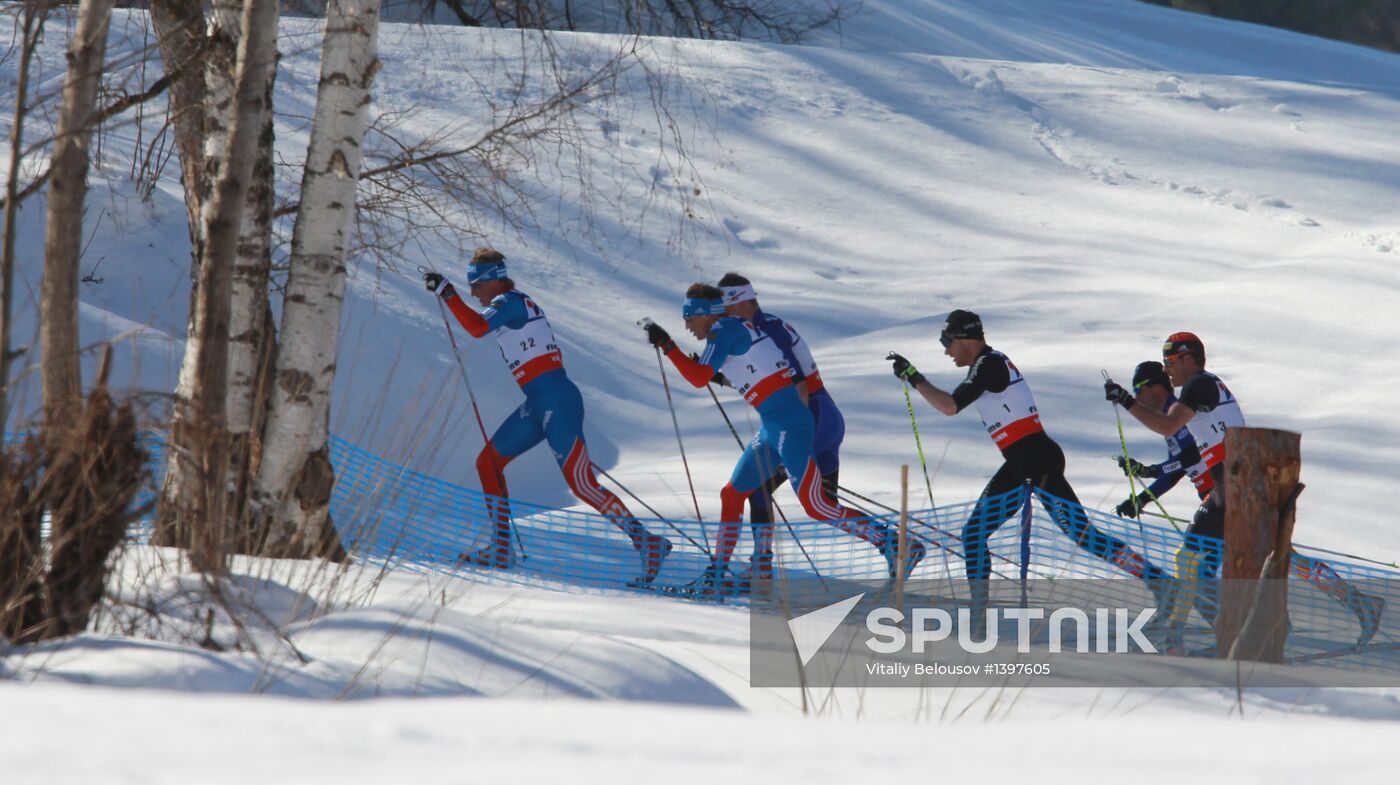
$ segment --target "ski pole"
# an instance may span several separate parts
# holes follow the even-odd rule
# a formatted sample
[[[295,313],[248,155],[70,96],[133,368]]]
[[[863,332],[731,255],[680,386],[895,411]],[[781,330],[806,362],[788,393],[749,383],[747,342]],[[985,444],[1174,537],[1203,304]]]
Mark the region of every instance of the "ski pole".
[[[708,542],[708,536],[698,504],[698,497],[694,489],[692,477],[690,472],[676,413],[673,399],[663,361],[660,347],[654,347],[658,363],[659,370],[669,409],[677,442],[697,517],[697,522],[701,525],[702,535]],[[637,325],[646,326],[652,324],[650,317],[638,320]]]
[[[1125,433],[1122,426],[1121,415],[1116,404],[1111,404],[1114,412],[1124,461],[1124,470],[1128,477],[1130,486],[1130,495],[1136,515],[1134,516],[1138,525],[1143,549],[1147,550],[1147,540],[1144,526],[1141,520],[1142,507],[1137,503],[1136,476],[1133,470],[1126,442]],[[1111,381],[1107,369],[1100,369],[1106,383]]]
[[[677,534],[691,544],[708,555],[712,555],[706,545],[699,543],[678,527],[671,521],[662,517],[658,512],[629,489],[603,468],[592,462],[593,468],[611,482],[619,487],[635,501],[640,504],[651,513],[658,520],[664,523]]]
[[[838,484],[837,489],[848,496],[868,503],[889,513],[898,514],[899,510],[883,503]],[[964,541],[960,535],[946,531],[934,523],[909,515],[909,521],[924,527],[934,534],[948,537],[960,543]],[[934,540],[930,540],[928,544],[958,556],[962,554]],[[994,560],[999,559],[1009,564],[1018,564],[1015,560],[997,554],[989,549],[988,553]],[[843,501],[848,507],[860,509],[848,501]]]
[[[490,446],[490,441],[485,428],[468,374],[449,319],[441,297],[435,296],[454,355],[458,367],[469,395],[470,402],[483,442],[484,448]],[[528,559],[523,540],[517,528],[508,522],[509,528],[520,551],[522,560]],[[506,485],[499,469],[492,460],[493,471],[496,475],[497,481],[503,489]],[[419,272],[427,272],[424,267],[419,266]],[[504,501],[508,504],[508,499]]]
[[[768,496],[769,503],[778,514],[812,570],[822,584],[824,591],[826,587],[824,578],[805,548],[790,522],[788,521],[770,492]],[[741,450],[745,449],[744,443],[715,392],[712,385],[707,384],[707,389]]]
[[[1114,411],[1124,462],[1125,473],[1128,475],[1134,507],[1140,515],[1143,511],[1137,503],[1137,493],[1135,483],[1135,474],[1132,470],[1131,461],[1126,443],[1126,438],[1117,404],[1112,404]],[[1163,517],[1171,523],[1178,533],[1183,532],[1177,519],[1170,515],[1157,497],[1145,486],[1144,490],[1161,511]],[[1106,369],[1100,369],[1106,383],[1112,381]],[[1145,548],[1145,531],[1138,520],[1140,532],[1144,539]]]
[[[931,487],[931,481],[928,471],[919,433],[914,409],[908,383],[901,379],[902,387],[908,412],[911,419],[911,425],[922,470],[925,478],[930,507],[936,507]],[[891,352],[886,359],[893,359],[895,355]]]
[[[1395,569],[1400,569],[1400,565],[1394,561],[1390,562],[1385,562],[1334,550],[1310,546],[1295,546],[1295,549],[1300,548],[1304,550],[1328,554]]]

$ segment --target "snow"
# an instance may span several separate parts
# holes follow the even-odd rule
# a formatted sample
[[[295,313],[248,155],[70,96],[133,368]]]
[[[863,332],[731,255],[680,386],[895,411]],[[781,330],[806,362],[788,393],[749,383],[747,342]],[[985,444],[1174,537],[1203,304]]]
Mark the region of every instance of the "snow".
[[[215,785],[260,781],[314,784],[354,782],[553,783],[635,782],[700,783],[761,778],[774,783],[836,783],[931,775],[956,781],[995,775],[1000,781],[1079,782],[1086,775],[1165,782],[1162,756],[1179,744],[1190,743],[1191,755],[1172,756],[1171,774],[1201,781],[1300,782],[1311,770],[1356,783],[1386,782],[1374,765],[1374,752],[1394,736],[1389,724],[1285,716],[1217,725],[1223,731],[1182,736],[1191,716],[1181,713],[1149,718],[1133,707],[1118,707],[1113,722],[1086,723],[1071,713],[1058,723],[965,721],[936,728],[906,723],[808,720],[675,707],[649,707],[642,722],[632,706],[558,701],[547,704],[511,699],[490,702],[390,699],[349,705],[279,699],[210,699],[64,687],[40,690],[4,686],[2,693],[8,710],[0,725],[7,733],[23,722],[25,737],[61,739],[67,730],[97,714],[124,719],[93,740],[95,747],[56,765],[52,746],[28,746],[7,757],[23,771],[44,772],[44,783],[138,782],[153,785],[198,781]],[[237,755],[215,746],[237,739]]]
[[[478,227],[509,257],[512,275],[549,313],[586,402],[591,457],[665,514],[683,518],[690,503],[652,353],[631,322],[648,314],[681,336],[678,302],[686,284],[737,269],[754,279],[763,306],[792,320],[814,346],[823,376],[847,419],[842,484],[895,503],[899,464],[916,462],[903,401],[882,357],[896,348],[944,388],[959,378],[935,342],[941,316],[956,306],[979,311],[993,343],[1027,374],[1049,431],[1067,450],[1070,479],[1085,503],[1102,508],[1126,496],[1112,411],[1102,400],[1100,368],[1123,379],[1174,330],[1196,331],[1253,424],[1301,431],[1305,460],[1296,539],[1390,561],[1400,554],[1400,533],[1383,501],[1400,462],[1395,297],[1400,249],[1400,57],[1124,0],[867,0],[863,13],[805,47],[661,40],[642,42],[663,73],[649,83],[637,69],[620,78],[615,102],[591,104],[574,130],[588,146],[520,164],[519,173],[543,199],[520,230],[463,210],[452,218]],[[884,772],[1082,778],[1086,764],[1143,778],[1297,779],[1321,773],[1376,782],[1400,704],[1396,690],[1249,691],[1189,690],[853,691],[816,694],[805,718],[797,693],[747,687],[747,620],[742,611],[656,598],[366,568],[341,579],[309,567],[239,562],[232,592],[263,615],[241,632],[221,613],[203,649],[209,590],[196,578],[153,563],[171,555],[138,548],[124,565],[123,595],[165,604],[172,621],[158,630],[120,613],[83,637],[0,658],[0,759],[6,782],[343,781],[684,781],[763,774],[774,782],[845,781]],[[358,445],[472,487],[479,441],[438,312],[413,270],[422,263],[460,277],[463,255],[448,240],[406,245],[395,270],[352,265],[331,429]],[[145,203],[126,179],[134,126],[112,130],[89,210],[89,266],[105,281],[82,286],[83,344],[125,334],[119,378],[134,389],[172,390],[188,303],[188,244],[172,161]],[[518,69],[528,34],[384,24],[375,111],[419,139],[441,131],[470,142]],[[972,414],[945,419],[924,406],[918,418],[939,502],[973,499],[999,460]],[[300,161],[318,66],[316,24],[286,19],[277,91],[279,154]],[[736,451],[707,396],[672,386],[703,513],[712,519]],[[467,343],[465,361],[489,427],[519,403],[494,346]],[[20,336],[33,334],[43,216],[37,198],[21,213]],[[511,464],[512,492],[540,504],[575,506],[544,449]],[[607,35],[558,36],[571,68],[594,66],[623,44]],[[680,160],[649,104],[650,89],[664,89],[690,159]],[[1128,422],[1133,454],[1156,460],[1162,440]],[[61,35],[49,36],[40,78],[62,73]],[[139,36],[139,15],[120,13],[114,35]],[[1188,514],[1194,496],[1181,489],[1166,498],[1173,514]],[[740,430],[754,424],[740,400],[725,401]],[[577,190],[580,171],[601,191],[590,203]],[[31,374],[18,397],[32,408],[38,392]],[[74,729],[89,748],[72,755]]]

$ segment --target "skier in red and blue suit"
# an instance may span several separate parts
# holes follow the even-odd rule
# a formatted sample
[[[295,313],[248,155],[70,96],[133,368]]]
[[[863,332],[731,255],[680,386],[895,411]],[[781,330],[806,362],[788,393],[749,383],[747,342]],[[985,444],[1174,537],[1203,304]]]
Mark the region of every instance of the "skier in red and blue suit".
[[[682,311],[688,331],[707,344],[697,359],[683,353],[664,329],[650,321],[645,325],[649,342],[663,352],[687,381],[700,389],[720,375],[758,411],[761,427],[739,460],[721,494],[721,524],[711,562],[702,580],[710,592],[726,588],[724,576],[738,539],[744,504],[779,467],[786,469],[799,500],[809,517],[827,522],[876,546],[887,561],[890,577],[897,575],[897,536],[887,527],[845,508],[830,497],[823,486],[813,447],[814,426],[811,414],[797,393],[793,371],[775,343],[750,323],[726,314],[722,290],[699,282],[688,289]],[[925,546],[914,539],[907,548],[903,574],[907,576],[925,555]]]
[[[840,462],[839,452],[845,433],[844,418],[824,383],[809,345],[789,322],[761,308],[751,280],[731,271],[721,278],[718,285],[723,292],[727,315],[744,319],[772,341],[783,354],[793,372],[797,391],[811,413],[814,427],[813,453],[826,491],[832,497],[836,496]],[[777,471],[748,500],[749,514],[754,542],[754,555],[749,577],[756,580],[772,579],[773,508],[770,495],[787,479],[782,471]]]
[[[477,458],[476,465],[483,491],[493,497],[488,503],[495,526],[491,544],[461,556],[461,560],[480,566],[504,568],[511,567],[511,519],[504,470],[511,460],[543,441],[547,441],[573,494],[603,515],[626,534],[641,557],[643,569],[635,583],[650,583],[673,547],[666,538],[647,531],[617,496],[598,484],[582,432],[584,409],[582,396],[565,371],[561,352],[546,316],[533,299],[516,289],[506,270],[504,255],[492,248],[478,248],[468,267],[469,293],[485,308],[479,313],[468,306],[445,277],[433,271],[423,275],[427,288],[439,296],[466,330],[477,339],[493,333],[509,370],[525,395],[525,402],[499,426]]]

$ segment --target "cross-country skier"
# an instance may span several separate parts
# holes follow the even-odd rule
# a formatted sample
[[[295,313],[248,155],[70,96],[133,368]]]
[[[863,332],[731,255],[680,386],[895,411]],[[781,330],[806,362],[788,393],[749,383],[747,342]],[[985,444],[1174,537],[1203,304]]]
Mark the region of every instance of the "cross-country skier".
[[[645,324],[649,342],[661,350],[690,384],[701,389],[719,373],[757,410],[762,425],[752,442],[748,445],[721,492],[721,523],[712,560],[702,580],[708,591],[726,589],[724,575],[738,538],[745,501],[780,467],[786,469],[800,502],[810,517],[827,522],[874,545],[885,556],[892,579],[897,573],[897,537],[889,528],[866,519],[833,500],[823,486],[813,448],[813,421],[794,384],[794,373],[780,349],[751,323],[726,315],[722,290],[699,282],[688,289],[682,311],[688,331],[707,343],[697,360],[683,353],[665,330],[654,322]],[[906,577],[926,554],[922,542],[910,541],[902,571]]]
[[[1117,460],[1126,475],[1152,481],[1143,491],[1119,504],[1114,511],[1121,517],[1136,518],[1149,503],[1173,488],[1186,474],[1186,466],[1194,464],[1200,460],[1198,449],[1188,427],[1184,426],[1173,435],[1164,437],[1168,447],[1168,460],[1158,464],[1146,465],[1130,458],[1119,456]],[[1139,403],[1164,412],[1168,410],[1176,398],[1162,364],[1155,361],[1145,361],[1136,366],[1131,380]],[[1194,481],[1199,486],[1209,480],[1207,475]],[[1200,492],[1203,500],[1207,492]]]
[[[476,465],[483,491],[495,498],[489,502],[495,526],[491,544],[461,556],[462,560],[478,566],[506,568],[512,565],[511,524],[505,469],[511,460],[543,441],[547,441],[573,494],[609,519],[627,535],[640,556],[643,569],[635,582],[650,583],[673,547],[666,538],[649,532],[616,496],[597,482],[582,432],[584,409],[581,393],[566,374],[561,353],[548,320],[533,299],[516,289],[506,270],[504,255],[492,248],[478,248],[468,267],[469,292],[484,309],[479,313],[468,306],[445,277],[437,272],[423,273],[426,287],[440,297],[465,329],[476,339],[493,333],[509,370],[525,395],[525,402],[499,426],[477,458]]]
[[[781,350],[794,374],[797,391],[811,413],[814,426],[813,453],[828,495],[835,497],[839,473],[839,450],[845,434],[845,424],[841,413],[825,385],[809,346],[790,323],[761,308],[751,280],[731,271],[721,278],[718,285],[724,294],[726,315],[737,317],[751,324]],[[771,494],[786,478],[779,470],[748,500],[754,545],[754,556],[749,575],[739,575],[740,579],[766,580],[772,578],[772,556],[773,518]]]
[[[1019,509],[1019,500],[999,505],[1000,498],[1027,483],[1064,501],[1050,504],[1044,496],[1039,499],[1059,528],[1087,552],[1145,581],[1156,596],[1170,578],[1123,542],[1092,526],[1065,475],[1065,457],[1061,448],[1044,430],[1032,392],[1014,363],[1004,354],[986,345],[981,317],[971,311],[955,310],[949,314],[938,339],[956,366],[969,368],[966,378],[949,393],[930,383],[903,355],[891,354],[895,376],[913,386],[933,408],[950,417],[974,405],[990,438],[1001,451],[1004,462],[986,486],[962,532],[966,570],[973,593],[973,619],[980,630],[988,594],[987,580],[992,572],[987,539]]]
[[[1218,473],[1201,466],[1203,457],[1192,431],[1193,417],[1172,435],[1165,437],[1168,449],[1167,462],[1146,465],[1132,459],[1120,457],[1118,461],[1126,474],[1153,480],[1143,491],[1120,504],[1116,511],[1120,516],[1136,517],[1147,504],[1175,486],[1181,478],[1191,474],[1202,504],[1197,514],[1202,529],[1218,528],[1223,537],[1224,497],[1221,488],[1218,509],[1210,500]],[[1357,616],[1360,629],[1358,645],[1368,642],[1377,632],[1385,604],[1383,597],[1362,592],[1344,579],[1326,562],[1302,555],[1294,551],[1290,559],[1291,571],[1335,599]],[[1133,378],[1136,404],[1167,416],[1178,401],[1172,389],[1172,379],[1163,363],[1145,360],[1135,368]],[[1207,548],[1192,548],[1185,544],[1177,556],[1179,568],[1195,572],[1180,572],[1177,576],[1195,581],[1217,572],[1221,556],[1220,544]],[[1216,607],[1209,593],[1193,591],[1195,606],[1206,620],[1214,621]],[[1170,348],[1188,347],[1188,356],[1180,361],[1179,367],[1195,360],[1187,333],[1173,336],[1177,341],[1167,341]],[[1173,610],[1173,622],[1182,623],[1190,605],[1183,597]],[[1202,344],[1199,354],[1201,360],[1194,372],[1186,370],[1188,386],[1204,372],[1204,352]],[[1223,467],[1224,443],[1221,439],[1219,461],[1214,465]],[[1230,396],[1222,384],[1223,395]],[[1237,424],[1243,424],[1242,413]]]

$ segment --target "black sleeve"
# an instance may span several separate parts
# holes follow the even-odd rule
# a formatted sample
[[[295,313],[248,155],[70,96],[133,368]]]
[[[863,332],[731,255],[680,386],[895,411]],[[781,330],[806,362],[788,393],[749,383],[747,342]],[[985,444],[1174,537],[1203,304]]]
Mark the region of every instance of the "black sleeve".
[[[1220,394],[1218,386],[1213,379],[1205,374],[1199,374],[1187,382],[1183,387],[1178,401],[1195,412],[1210,412],[1220,404]]]
[[[975,361],[963,382],[951,393],[957,411],[961,411],[976,400],[985,392],[999,393],[1004,391],[1010,383],[1010,374],[1005,362],[999,355],[983,354]]]

